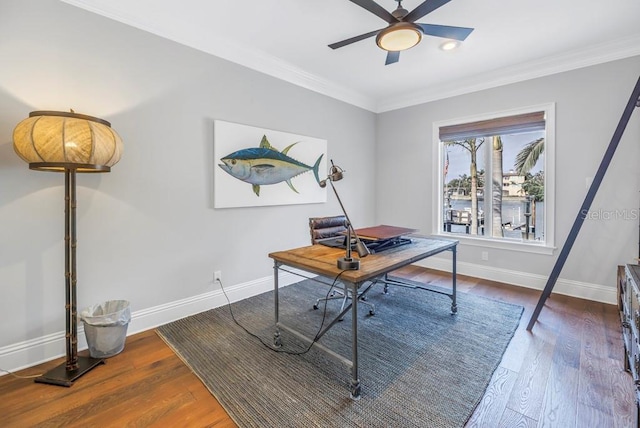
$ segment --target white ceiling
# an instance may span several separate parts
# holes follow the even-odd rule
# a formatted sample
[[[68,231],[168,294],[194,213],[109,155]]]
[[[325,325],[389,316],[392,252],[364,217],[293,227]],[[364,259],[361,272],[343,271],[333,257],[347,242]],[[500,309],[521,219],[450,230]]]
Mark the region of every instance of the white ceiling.
[[[452,0],[417,22],[476,28],[458,50],[445,52],[438,48],[443,39],[425,36],[419,45],[401,54],[399,63],[384,66],[386,52],[378,48],[373,37],[336,50],[329,49],[328,44],[385,27],[387,22],[348,0],[61,0],[68,3],[274,76],[375,112],[381,112],[442,98],[640,54],[640,0]],[[395,0],[377,0],[378,4],[391,12],[397,5]],[[403,0],[403,7],[411,11],[424,0]]]

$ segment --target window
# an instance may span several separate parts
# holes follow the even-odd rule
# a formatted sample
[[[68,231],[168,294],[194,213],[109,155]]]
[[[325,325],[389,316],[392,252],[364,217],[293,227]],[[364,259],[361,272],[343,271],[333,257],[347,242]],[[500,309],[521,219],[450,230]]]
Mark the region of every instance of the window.
[[[434,169],[438,174],[435,195],[437,199],[434,230],[438,234],[450,235],[485,243],[492,242],[498,246],[524,248],[553,247],[553,220],[554,106],[551,104],[513,111],[434,124],[434,139],[437,143],[437,152],[434,158],[438,163]]]

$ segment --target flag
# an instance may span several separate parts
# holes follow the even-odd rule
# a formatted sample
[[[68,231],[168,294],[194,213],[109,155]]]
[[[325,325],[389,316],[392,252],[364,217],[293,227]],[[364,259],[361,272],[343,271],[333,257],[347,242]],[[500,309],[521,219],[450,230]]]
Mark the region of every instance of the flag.
[[[446,179],[447,173],[448,175],[449,159],[448,152],[446,152],[446,156],[444,165],[443,174]]]

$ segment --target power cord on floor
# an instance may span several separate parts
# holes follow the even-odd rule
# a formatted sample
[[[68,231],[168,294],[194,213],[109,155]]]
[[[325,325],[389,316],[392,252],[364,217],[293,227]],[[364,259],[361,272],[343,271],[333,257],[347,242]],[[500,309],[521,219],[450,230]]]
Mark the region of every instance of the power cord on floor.
[[[24,376],[22,375],[18,375],[10,371],[0,368],[0,371],[8,374],[16,378],[23,379],[30,379],[39,377],[43,375],[41,372],[41,374],[33,375],[28,375]]]
[[[217,280],[220,284],[221,289],[225,297],[232,318],[235,324],[242,328],[246,333],[260,341],[267,348],[275,352],[285,353],[291,355],[301,355],[306,354],[317,341],[326,319],[327,309],[327,299],[333,290],[339,278],[345,271],[341,271],[334,279],[324,300],[324,307],[322,320],[319,328],[312,342],[306,350],[297,352],[276,348],[274,348],[263,340],[262,338],[251,332],[237,321],[234,315],[231,307],[231,303],[224,289],[222,281],[218,278]],[[32,375],[18,375],[8,370],[0,368],[0,372],[6,373],[18,379],[31,379],[43,376],[43,373]]]
[[[290,355],[303,355],[310,351],[310,350],[317,341],[324,325],[326,319],[327,309],[327,301],[337,282],[340,277],[347,270],[343,270],[334,278],[329,290],[324,300],[324,306],[322,320],[314,338],[308,348],[302,351],[291,351],[280,348],[275,348],[266,342],[259,336],[251,332],[237,321],[233,313],[232,307],[221,280],[217,279],[227,302],[227,306],[234,323],[244,330],[246,333],[260,341],[260,343],[268,349],[274,352],[284,353]]]

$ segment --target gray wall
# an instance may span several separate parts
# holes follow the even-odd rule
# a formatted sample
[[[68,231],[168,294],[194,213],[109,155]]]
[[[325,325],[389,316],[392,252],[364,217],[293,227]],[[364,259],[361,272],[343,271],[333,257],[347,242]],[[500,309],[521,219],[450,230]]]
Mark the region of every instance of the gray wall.
[[[339,188],[354,223],[364,225],[383,223],[415,227],[428,234],[432,223],[431,122],[554,101],[557,105],[557,140],[556,245],[562,245],[586,191],[584,177],[592,177],[640,71],[640,57],[624,60],[377,115],[53,0],[2,0],[0,8],[0,188],[0,350],[8,354],[25,345],[27,357],[15,366],[48,357],[29,348],[31,341],[45,343],[50,335],[58,338],[64,327],[63,175],[31,171],[12,151],[12,130],[32,110],[73,110],[110,120],[125,142],[124,156],[111,173],[78,176],[78,303],[80,308],[109,299],[128,299],[138,313],[218,289],[212,282],[213,270],[221,270],[227,287],[247,283],[272,275],[268,252],[308,243],[307,217],[337,213],[340,207],[330,193],[326,204],[318,204],[218,210],[213,208],[213,120],[218,119],[327,139],[329,156],[349,171]],[[613,287],[615,266],[637,256],[638,220],[587,221],[563,274],[569,281]],[[639,113],[635,113],[593,208],[597,209],[638,209]],[[492,250],[490,262],[480,261],[481,247],[461,246],[461,267],[480,266],[497,272],[509,270],[540,276],[547,275],[557,257]]]
[[[550,76],[380,114],[377,121],[377,193],[376,212],[379,220],[389,223],[410,225],[430,234],[434,212],[432,188],[432,126],[434,122],[524,107],[552,102],[556,102],[556,215],[555,245],[559,248],[551,256],[494,249],[490,247],[461,245],[459,251],[461,265],[471,271],[480,271],[499,279],[505,272],[516,271],[533,280],[549,274],[587,192],[585,178],[594,176],[640,73],[640,57],[627,59]],[[566,281],[615,288],[616,265],[632,262],[638,255],[638,209],[640,205],[638,163],[640,159],[640,113],[636,109],[592,207],[592,211],[626,210],[628,218],[586,221],[560,277]],[[490,261],[481,261],[481,251],[490,251]]]
[[[327,139],[329,156],[349,172],[338,185],[353,221],[363,225],[374,224],[374,193],[369,184],[375,157],[375,118],[374,114],[54,0],[3,0],[0,6],[0,225],[0,347],[46,336],[64,330],[64,175],[31,171],[12,149],[12,130],[32,110],[73,110],[109,120],[124,140],[124,155],[110,174],[78,175],[78,308],[110,299],[129,299],[135,312],[205,293],[219,287],[211,282],[214,270],[222,270],[225,288],[270,276],[272,264],[268,252],[304,245],[310,241],[307,220],[309,216],[337,214],[340,210],[333,194],[327,193],[327,203],[223,210],[213,208],[213,120],[218,119]]]

